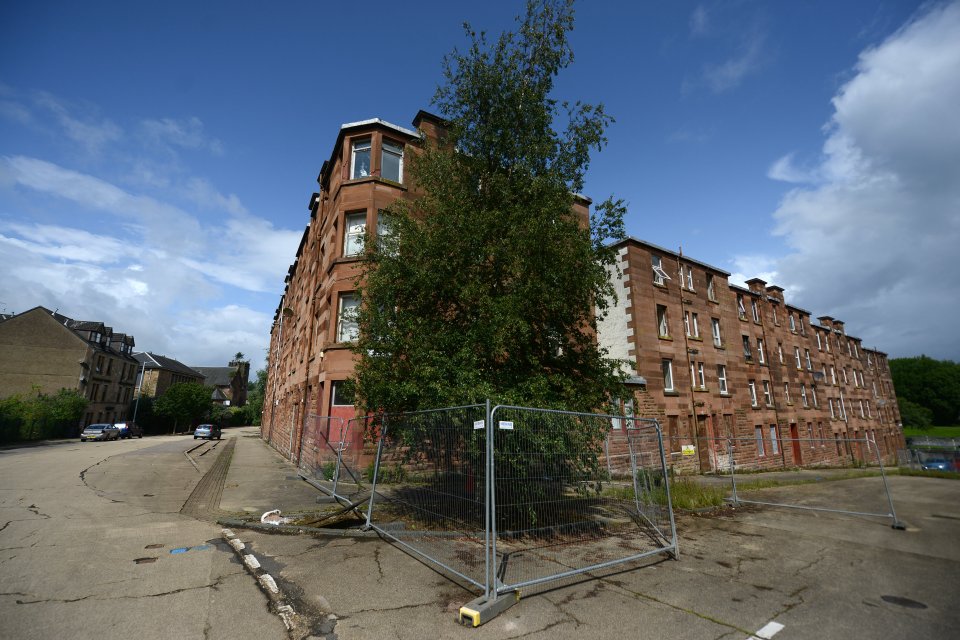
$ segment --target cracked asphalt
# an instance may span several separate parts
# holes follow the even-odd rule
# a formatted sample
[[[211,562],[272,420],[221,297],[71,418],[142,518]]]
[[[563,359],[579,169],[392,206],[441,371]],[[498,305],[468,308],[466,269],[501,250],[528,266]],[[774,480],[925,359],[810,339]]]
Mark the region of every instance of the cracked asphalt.
[[[409,639],[444,638],[576,640],[621,637],[745,640],[771,621],[785,625],[775,638],[953,638],[960,627],[960,608],[956,607],[960,557],[960,481],[895,476],[890,479],[897,510],[908,530],[894,531],[881,519],[761,507],[729,510],[718,516],[679,516],[681,560],[654,559],[616,571],[577,577],[527,592],[516,606],[477,630],[456,624],[456,611],[476,595],[386,540],[338,535],[280,535],[239,528],[233,529],[275,580],[302,621],[293,633],[287,632],[231,549],[221,541],[217,517],[255,516],[277,507],[286,514],[317,509],[317,491],[297,478],[293,465],[262,442],[253,428],[230,431],[222,443],[198,443],[187,437],[0,450],[0,637],[23,638],[246,638]],[[876,477],[766,490],[762,498],[869,508],[881,499]],[[199,444],[192,455],[199,472],[182,453]]]
[[[196,501],[181,513],[205,472],[215,465],[219,452],[198,458],[199,473],[182,453],[198,443],[187,435],[98,443],[70,442],[0,451],[0,637],[21,639],[76,638],[190,638],[286,638],[285,627],[269,610],[267,600],[228,547],[220,542],[220,526],[196,518],[207,505]],[[214,447],[212,443],[200,446],[196,454]]]

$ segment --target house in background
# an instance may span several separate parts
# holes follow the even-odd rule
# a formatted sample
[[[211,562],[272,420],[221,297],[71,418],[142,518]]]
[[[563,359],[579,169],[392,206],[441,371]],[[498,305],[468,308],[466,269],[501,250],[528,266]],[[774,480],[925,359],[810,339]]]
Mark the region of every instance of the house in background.
[[[231,360],[228,367],[217,367],[197,366],[191,368],[204,376],[204,385],[214,387],[212,398],[215,403],[225,406],[243,407],[246,403],[247,398],[249,371],[250,363],[242,360]]]
[[[175,384],[185,382],[193,382],[204,384],[204,378],[203,374],[172,358],[149,352],[140,352],[133,354],[143,372],[143,379],[139,386],[140,394],[150,397],[158,397],[163,395],[169,387]]]
[[[39,306],[25,312],[0,318],[0,397],[37,393],[54,394],[63,389],[75,390],[89,402],[83,421],[84,425],[96,422],[113,422],[125,418],[128,405],[133,396],[139,364],[131,353],[136,341],[132,335],[116,332],[101,321],[78,321],[43,307]]]

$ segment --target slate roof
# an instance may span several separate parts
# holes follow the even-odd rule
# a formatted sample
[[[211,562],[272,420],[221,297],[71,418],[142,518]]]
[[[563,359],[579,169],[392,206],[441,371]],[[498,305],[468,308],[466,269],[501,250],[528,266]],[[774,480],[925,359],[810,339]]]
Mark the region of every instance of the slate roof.
[[[205,385],[218,387],[223,386],[227,387],[231,386],[234,377],[237,371],[237,367],[193,367],[193,369],[201,374],[205,377]]]
[[[132,355],[140,363],[145,365],[145,369],[163,369],[168,370],[185,375],[202,378],[203,374],[172,358],[149,352],[139,352]]]

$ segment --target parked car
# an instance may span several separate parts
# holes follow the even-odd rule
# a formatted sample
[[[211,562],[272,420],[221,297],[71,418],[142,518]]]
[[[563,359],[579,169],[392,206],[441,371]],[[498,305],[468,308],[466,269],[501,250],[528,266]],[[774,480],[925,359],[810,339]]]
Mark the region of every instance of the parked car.
[[[80,442],[88,441],[92,441],[96,440],[101,441],[119,439],[119,431],[113,424],[100,423],[88,425],[83,431],[80,436]]]
[[[951,461],[944,459],[927,459],[921,463],[921,468],[924,470],[931,470],[952,471],[952,465]]]
[[[143,435],[141,427],[134,422],[130,421],[126,422],[116,423],[113,426],[119,429],[119,439],[137,437],[142,439]]]
[[[211,439],[221,439],[221,428],[218,426],[210,424],[202,424],[197,426],[194,432],[194,439],[202,438]]]

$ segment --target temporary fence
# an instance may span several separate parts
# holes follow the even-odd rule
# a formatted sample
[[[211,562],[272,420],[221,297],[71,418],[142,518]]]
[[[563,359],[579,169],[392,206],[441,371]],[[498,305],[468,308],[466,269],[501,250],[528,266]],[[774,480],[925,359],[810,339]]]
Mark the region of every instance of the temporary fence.
[[[505,406],[491,407],[487,404],[385,416],[378,426],[381,431],[368,513],[368,525],[479,589],[487,602],[520,589],[660,554],[678,555],[678,548],[660,427],[656,421],[605,415]],[[612,420],[624,420],[621,440],[625,453],[612,460],[607,436]]]
[[[750,504],[871,517],[890,518],[892,528],[901,529],[905,527],[897,518],[880,450],[875,440],[868,438],[842,438],[837,436],[832,439],[774,437],[768,442],[759,433],[756,438],[730,437],[723,439],[726,450],[731,493],[727,500],[735,505]],[[808,494],[801,490],[791,492],[795,502],[778,502],[774,500],[748,499],[743,491],[775,485],[780,481],[776,474],[766,474],[764,479],[744,474],[751,471],[769,470],[769,458],[785,457],[788,451],[797,456],[797,450],[821,451],[835,448],[837,461],[853,460],[856,468],[875,467],[882,486],[864,492],[834,491],[824,497],[822,491]],[[802,483],[813,483],[820,480],[856,478],[843,470],[833,472],[837,465],[833,465],[833,469],[821,468],[806,471],[806,476],[783,478],[783,484]],[[867,510],[877,506],[878,510]],[[872,477],[866,473],[862,477]]]
[[[310,415],[305,423],[300,451],[299,473],[302,477],[321,490],[339,499],[353,501],[366,486],[359,468],[359,463],[362,454],[364,431],[364,419],[354,419],[346,421],[339,417]]]
[[[911,448],[898,451],[898,465],[903,468],[918,470],[960,471],[960,449],[921,449]]]

